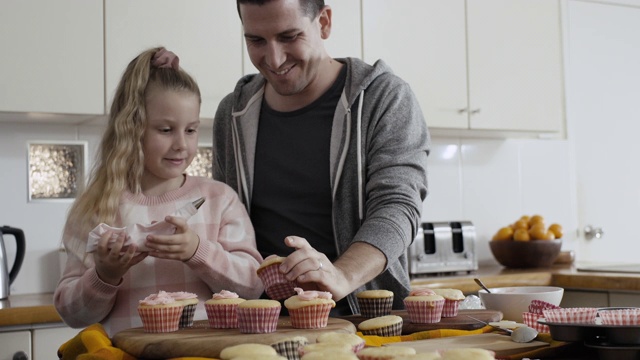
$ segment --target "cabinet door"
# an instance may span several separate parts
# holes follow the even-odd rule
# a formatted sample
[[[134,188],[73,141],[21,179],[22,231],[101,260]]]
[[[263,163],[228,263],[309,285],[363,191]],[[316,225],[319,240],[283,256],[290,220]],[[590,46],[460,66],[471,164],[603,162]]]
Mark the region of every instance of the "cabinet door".
[[[19,352],[22,352],[26,354],[28,359],[32,359],[31,352],[31,336],[29,330],[24,331],[8,332],[0,332],[0,360],[12,360],[14,355]],[[54,356],[49,358],[55,358]]]
[[[37,329],[32,330],[33,334],[32,336],[33,346],[33,360],[54,359],[57,357],[57,351],[60,346],[77,335],[80,330],[67,327],[59,327],[55,328]]]
[[[166,0],[110,0],[105,2],[106,44],[106,76],[107,102],[109,107],[123,71],[129,62],[138,54],[146,49],[162,45],[180,56],[180,65],[194,77],[200,86],[202,97],[201,117],[204,125],[211,125],[219,101],[228,93],[232,91],[242,72],[241,29],[235,3],[231,1],[189,0],[182,1]]]
[[[429,127],[458,128],[466,129],[469,125],[468,120],[466,52],[465,17],[465,0],[363,0],[363,59],[371,64],[380,58],[390,65],[394,72],[408,82],[416,95]]]
[[[470,110],[470,127],[474,129],[488,129],[561,132],[564,127],[564,105],[559,2],[555,0],[467,0],[468,54]]]
[[[76,114],[104,114],[103,23],[103,0],[3,0],[0,5],[0,85],[0,112],[34,112]]]

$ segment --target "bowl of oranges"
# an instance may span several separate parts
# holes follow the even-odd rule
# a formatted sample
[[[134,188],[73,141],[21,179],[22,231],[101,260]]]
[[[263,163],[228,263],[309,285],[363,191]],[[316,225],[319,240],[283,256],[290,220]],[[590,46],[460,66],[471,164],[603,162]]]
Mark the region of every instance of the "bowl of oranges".
[[[547,267],[551,266],[558,256],[561,250],[563,230],[561,224],[553,223],[548,226],[545,223],[545,219],[540,215],[532,215],[534,216],[523,215],[513,223],[499,229],[495,234],[489,243],[491,251],[496,260],[503,266],[511,268],[524,268]]]

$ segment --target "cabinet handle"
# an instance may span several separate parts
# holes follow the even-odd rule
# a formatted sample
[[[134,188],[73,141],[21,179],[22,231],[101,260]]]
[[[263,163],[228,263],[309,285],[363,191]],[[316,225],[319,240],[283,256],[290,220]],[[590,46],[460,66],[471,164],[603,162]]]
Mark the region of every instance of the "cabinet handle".
[[[584,229],[584,234],[586,239],[590,240],[596,238],[594,239],[599,239],[603,237],[604,236],[604,232],[603,228],[599,227],[594,227],[590,225],[586,225]]]
[[[21,351],[19,351],[13,354],[12,360],[28,360],[28,356],[25,352]]]
[[[457,112],[458,114],[462,114],[468,112],[468,108],[464,108],[457,110]]]
[[[480,113],[481,109],[479,108],[477,109],[471,110],[470,114],[472,115]]]

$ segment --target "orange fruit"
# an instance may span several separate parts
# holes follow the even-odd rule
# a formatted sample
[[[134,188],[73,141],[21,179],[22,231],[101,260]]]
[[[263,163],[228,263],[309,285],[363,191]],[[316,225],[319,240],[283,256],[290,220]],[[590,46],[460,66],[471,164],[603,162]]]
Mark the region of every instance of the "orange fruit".
[[[531,238],[527,229],[519,228],[520,229],[516,229],[513,235],[513,240],[516,241],[529,241],[532,239]]]
[[[511,240],[512,240],[513,235],[514,231],[511,227],[503,227],[498,230],[498,232],[493,236],[492,240],[496,241]]]
[[[534,223],[529,229],[529,234],[532,240],[541,240],[546,238],[547,236],[547,231],[543,223]]]
[[[522,219],[519,220],[518,220],[513,224],[513,228],[514,230],[517,229],[522,228],[526,230],[527,228],[528,230],[528,222]]]
[[[530,219],[530,216],[528,215],[522,215],[519,220],[523,220],[528,223]]]
[[[552,232],[554,235],[556,239],[558,239],[562,238],[563,234],[563,230],[561,225],[556,223],[554,223],[549,226],[548,231]]]
[[[528,222],[529,228],[530,228],[535,224],[540,223],[544,223],[544,218],[540,215],[535,215],[531,216]]]

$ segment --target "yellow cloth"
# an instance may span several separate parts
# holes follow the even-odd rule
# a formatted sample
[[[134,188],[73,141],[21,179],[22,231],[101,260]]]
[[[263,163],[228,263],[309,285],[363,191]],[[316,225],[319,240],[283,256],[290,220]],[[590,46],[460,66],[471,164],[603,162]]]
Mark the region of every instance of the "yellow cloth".
[[[120,349],[114,347],[112,343],[101,324],[94,324],[79,332],[75,337],[69,340],[60,346],[58,350],[58,358],[62,360],[135,360],[136,358]],[[212,360],[212,358],[187,357],[175,358],[172,360]]]

